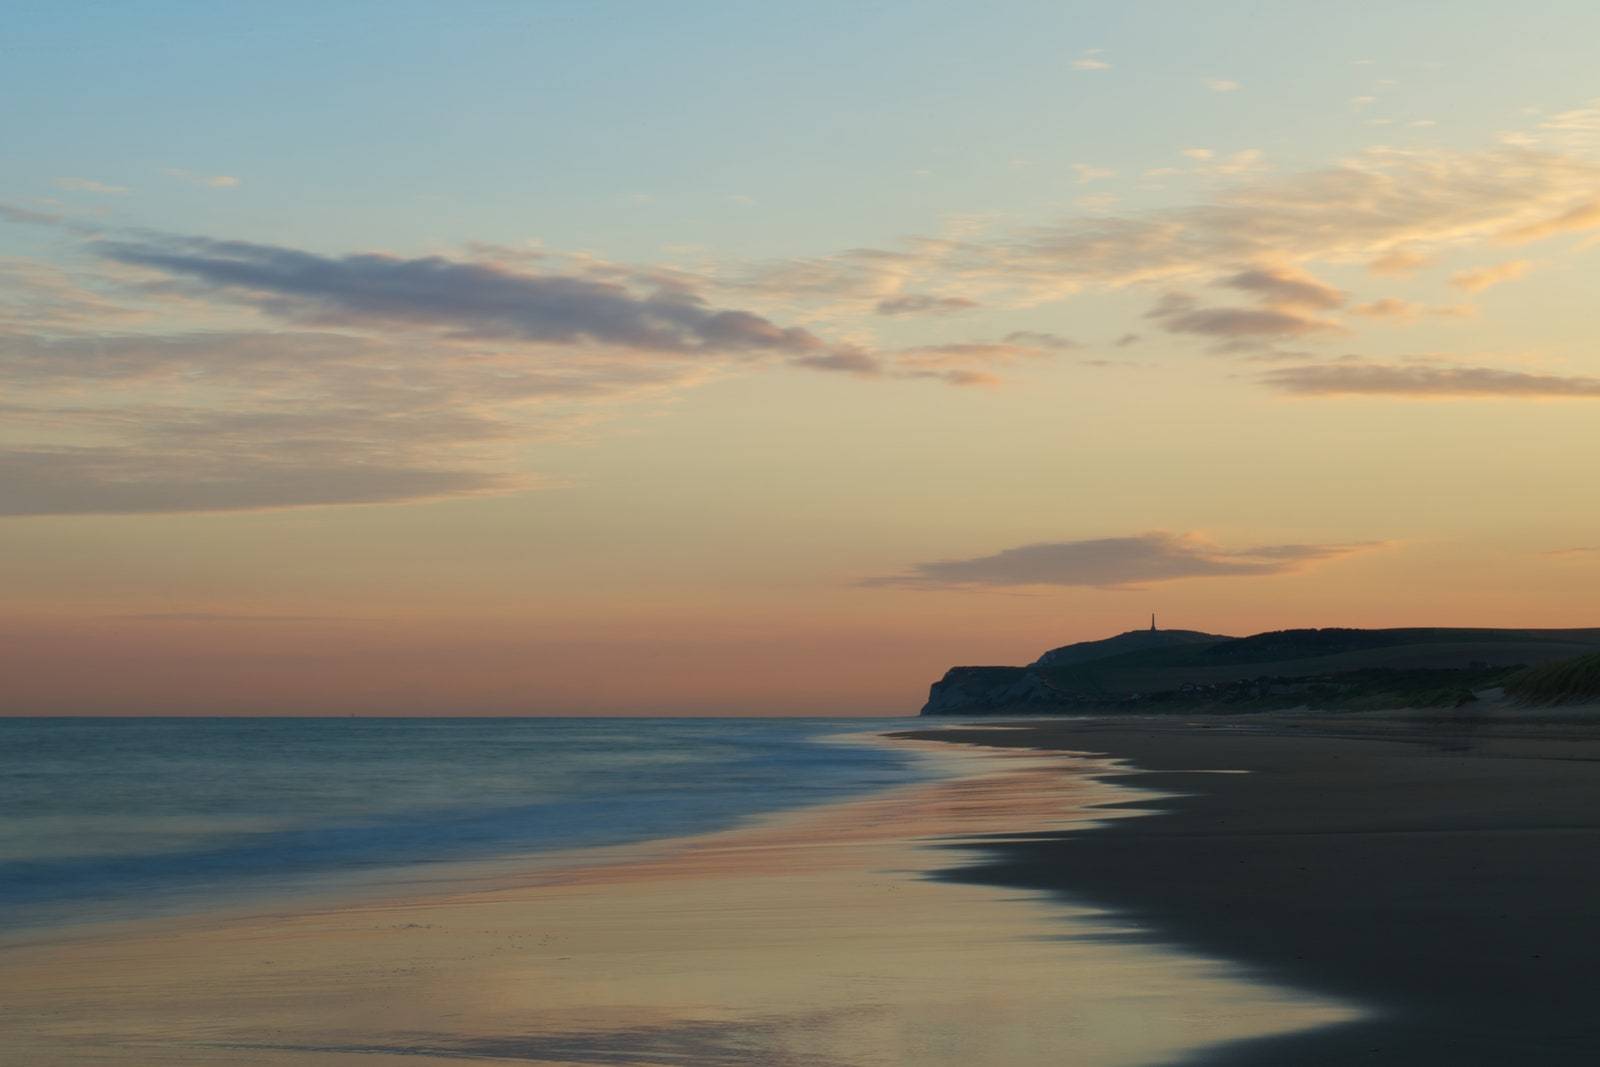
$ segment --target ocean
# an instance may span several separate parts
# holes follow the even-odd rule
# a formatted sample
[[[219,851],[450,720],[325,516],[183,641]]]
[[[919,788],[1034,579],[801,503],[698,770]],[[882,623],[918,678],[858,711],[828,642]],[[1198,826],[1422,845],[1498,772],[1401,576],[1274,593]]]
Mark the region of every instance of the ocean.
[[[848,739],[885,728],[883,721],[821,719],[450,718],[0,718],[0,928],[13,933],[53,924],[167,914],[240,903],[273,894],[324,890],[354,880],[412,879],[427,865],[623,844],[720,830],[759,815],[848,798],[932,775],[914,754]]]

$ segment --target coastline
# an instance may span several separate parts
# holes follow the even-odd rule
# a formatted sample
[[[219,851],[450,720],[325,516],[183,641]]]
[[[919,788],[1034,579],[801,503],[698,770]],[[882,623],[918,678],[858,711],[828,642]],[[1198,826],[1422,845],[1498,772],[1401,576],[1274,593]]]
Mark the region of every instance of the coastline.
[[[1356,1063],[1466,1067],[1525,1062],[1553,1065],[1600,1063],[1600,1024],[1594,1023],[1595,947],[1600,941],[1600,722],[1593,710],[1491,710],[1487,713],[1358,715],[1266,714],[1232,717],[1111,717],[1077,720],[1003,721],[1004,731],[952,724],[906,736],[1016,750],[1085,752],[1120,762],[1103,780],[1162,791],[1163,797],[1130,802],[1146,816],[986,844],[981,859],[944,872],[952,881],[1043,890],[1106,909],[1154,941],[1237,963],[1256,979],[1366,1007],[1361,1017],[1291,1034],[1227,1042],[1172,1061],[1195,1067],[1315,1067]]]
[[[1107,761],[901,741],[951,763],[952,777],[762,819],[738,829],[573,857],[574,863],[467,865],[434,871],[426,884],[385,895],[291,903],[257,914],[136,921],[37,939],[0,950],[0,985],[9,1010],[0,1021],[0,1043],[32,1064],[377,1065],[503,1061],[549,1064],[791,1064],[809,1067],[990,1062],[1118,1067],[1155,1062],[1216,1041],[1303,1028],[1351,1016],[1344,1005],[1243,981],[1234,968],[1137,940],[1097,908],[1061,903],[1045,893],[947,882],[938,875],[956,849],[1020,834],[1054,834],[1118,819],[1117,806],[1150,799],[1144,788],[1101,781],[1116,769]],[[1168,1019],[1151,1015],[1152,1001],[1184,1004],[1185,1011]]]

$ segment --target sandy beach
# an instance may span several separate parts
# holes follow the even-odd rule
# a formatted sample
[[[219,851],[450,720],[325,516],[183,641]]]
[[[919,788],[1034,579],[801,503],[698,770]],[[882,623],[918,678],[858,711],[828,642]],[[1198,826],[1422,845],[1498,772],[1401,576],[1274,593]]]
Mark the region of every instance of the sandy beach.
[[[1264,981],[1362,1006],[1364,1014],[1326,1027],[1223,1044],[1171,1062],[1220,1067],[1348,1065],[1584,1065],[1600,1062],[1600,1028],[1592,1008],[1600,981],[1600,722],[1592,709],[1555,714],[1504,708],[1481,713],[1325,717],[1286,714],[1223,718],[1152,717],[1040,722],[1009,730],[947,728],[921,737],[1021,749],[1077,751],[1122,761],[1125,771],[1108,779],[1163,791],[1166,796],[1132,802],[1149,816],[988,844],[983,859],[948,875],[965,883],[1050,890],[1071,901],[1104,907],[1155,942],[1238,963]]]
[[[1143,785],[1111,784],[1117,765],[1102,759],[906,741],[947,762],[953,777],[691,839],[595,851],[550,862],[445,867],[408,892],[301,902],[274,909],[61,929],[14,938],[0,950],[0,1043],[13,1061],[37,1066],[155,1064],[334,1065],[499,1062],[589,1065],[1060,1065],[1117,1067],[1167,1062],[1219,1042],[1301,1030],[1355,1017],[1342,1000],[1249,981],[1236,966],[1159,945],[1093,903],[1067,903],[1044,891],[941,879],[938,872],[974,855],[971,843],[1040,835],[1047,840],[1096,823],[1149,821],[1105,806],[1154,801]]]

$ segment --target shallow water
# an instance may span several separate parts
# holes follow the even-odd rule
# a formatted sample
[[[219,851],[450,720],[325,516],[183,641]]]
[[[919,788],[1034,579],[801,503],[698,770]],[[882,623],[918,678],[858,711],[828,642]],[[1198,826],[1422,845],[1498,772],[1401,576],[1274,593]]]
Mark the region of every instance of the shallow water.
[[[345,878],[412,877],[416,865],[618,844],[718,830],[759,814],[837,800],[913,780],[921,773],[913,757],[884,747],[830,744],[823,738],[874,726],[855,719],[506,719],[234,718],[0,719],[0,928],[166,913],[317,886]]]
[[[234,1067],[450,1064],[492,1061],[574,1065],[794,1065],[798,1067],[955,1067],[984,1062],[1017,1067],[1124,1067],[1168,1062],[1199,1045],[1348,1019],[1350,1009],[1250,983],[1226,966],[1124,938],[1105,916],[1037,894],[938,881],[964,840],[1132,816],[1103,808],[1134,794],[1099,782],[1105,760],[927,747],[940,779],[763,819],[740,829],[605,850],[606,862],[539,865],[457,864],[427,892],[348,899],[242,917],[188,917],[74,931],[0,954],[0,989],[10,1008],[0,1020],[0,1043],[39,1065],[227,1064]]]

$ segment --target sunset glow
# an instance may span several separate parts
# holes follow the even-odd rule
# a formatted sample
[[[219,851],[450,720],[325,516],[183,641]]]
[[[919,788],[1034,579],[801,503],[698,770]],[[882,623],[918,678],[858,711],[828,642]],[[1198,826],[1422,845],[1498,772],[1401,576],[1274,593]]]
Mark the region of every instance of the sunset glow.
[[[1594,297],[1600,260],[1600,7],[1573,4],[1229,7],[1005,3],[1003,19],[966,5],[383,4],[251,10],[183,3],[102,8],[94,18],[22,3],[0,77],[8,114],[0,180],[0,714],[911,714],[951,663],[1024,663],[1050,647],[1142,626],[1153,610],[1170,626],[1236,634],[1299,626],[1594,626],[1600,565],[1600,373]]]

